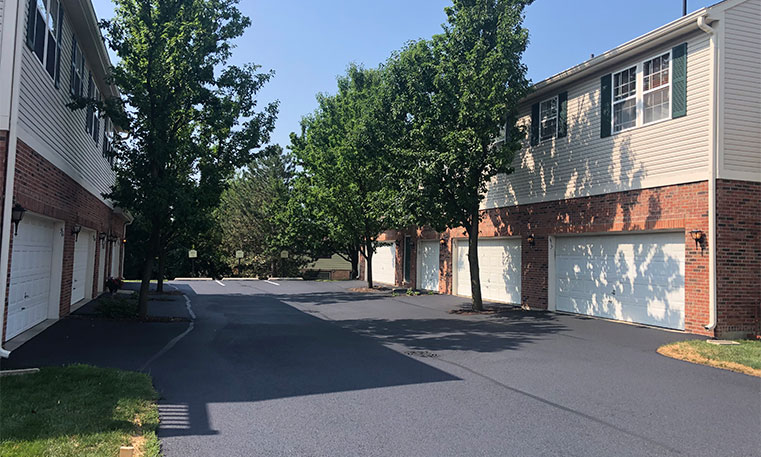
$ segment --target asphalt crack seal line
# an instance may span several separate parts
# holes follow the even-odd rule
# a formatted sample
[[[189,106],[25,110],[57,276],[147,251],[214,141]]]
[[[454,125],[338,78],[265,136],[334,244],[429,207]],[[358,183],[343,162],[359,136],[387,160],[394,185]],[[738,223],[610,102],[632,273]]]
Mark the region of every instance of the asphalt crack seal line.
[[[682,452],[667,445],[651,439],[643,435],[632,432],[614,424],[602,420],[595,417],[551,401],[538,396],[505,384],[497,380],[458,363],[440,358],[437,358],[442,362],[455,366],[505,389],[523,395],[547,405],[581,417],[599,424],[613,429],[627,435],[643,440],[648,443],[662,448],[678,455],[684,455]]]
[[[187,295],[183,295],[186,302],[186,307],[191,319],[187,329],[182,333],[178,335],[168,342],[165,346],[152,356],[138,370],[142,372],[146,370],[148,366],[171,349],[183,338],[194,329],[194,323],[196,316],[192,308],[190,299]]]

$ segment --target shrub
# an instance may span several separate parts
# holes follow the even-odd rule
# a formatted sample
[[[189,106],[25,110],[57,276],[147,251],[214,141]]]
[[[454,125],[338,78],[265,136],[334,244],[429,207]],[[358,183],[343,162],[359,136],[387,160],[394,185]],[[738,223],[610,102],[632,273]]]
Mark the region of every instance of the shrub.
[[[95,311],[105,317],[110,318],[133,318],[138,316],[138,301],[131,297],[109,296],[104,296],[100,298],[95,306]]]

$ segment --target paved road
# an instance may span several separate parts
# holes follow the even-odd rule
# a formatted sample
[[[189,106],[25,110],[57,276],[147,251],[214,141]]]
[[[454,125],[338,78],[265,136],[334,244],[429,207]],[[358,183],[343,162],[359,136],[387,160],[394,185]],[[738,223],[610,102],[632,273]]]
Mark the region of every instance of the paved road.
[[[464,302],[453,296],[390,297],[347,292],[348,283],[235,281],[174,283],[189,295],[196,318],[193,329],[172,348],[147,366],[162,397],[160,434],[165,456],[584,456],[761,455],[761,384],[760,379],[669,359],[653,352],[660,344],[684,338],[681,334],[573,316],[515,311],[505,317],[459,316],[446,313]],[[186,331],[187,324],[164,324],[164,342]],[[146,361],[150,351],[139,349],[128,358],[137,366]],[[161,338],[149,332],[150,342]]]

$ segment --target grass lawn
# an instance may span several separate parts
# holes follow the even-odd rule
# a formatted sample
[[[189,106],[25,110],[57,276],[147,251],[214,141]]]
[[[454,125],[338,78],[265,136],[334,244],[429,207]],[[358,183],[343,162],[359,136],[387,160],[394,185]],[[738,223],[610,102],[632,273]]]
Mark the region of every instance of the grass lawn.
[[[38,374],[0,377],[0,455],[7,457],[53,456],[58,457],[83,456],[116,456],[121,445],[136,445],[136,454],[148,457],[158,456],[160,452],[156,431],[159,419],[156,401],[158,396],[152,386],[150,377],[144,374],[82,365],[42,368]]]
[[[703,364],[751,375],[761,377],[761,341],[743,340],[738,340],[739,345],[720,345],[710,344],[702,340],[693,340],[674,343],[662,346],[658,350],[659,354],[695,363]]]

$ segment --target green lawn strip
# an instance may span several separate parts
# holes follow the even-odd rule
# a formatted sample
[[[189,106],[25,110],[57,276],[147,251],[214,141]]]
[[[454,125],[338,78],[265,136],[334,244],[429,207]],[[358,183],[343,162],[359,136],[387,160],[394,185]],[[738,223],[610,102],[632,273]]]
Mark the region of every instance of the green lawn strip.
[[[700,363],[756,376],[761,376],[761,341],[745,340],[738,340],[738,345],[721,345],[711,344],[703,340],[691,340],[665,345],[659,348],[658,352],[664,355],[696,363]]]
[[[81,456],[116,456],[120,446],[130,445],[134,440],[141,443],[144,457],[159,456],[159,445],[156,433],[159,420],[157,404],[158,395],[152,386],[150,376],[139,373],[81,365],[42,368],[38,374],[0,377],[0,456],[11,457],[54,456],[58,457]]]

